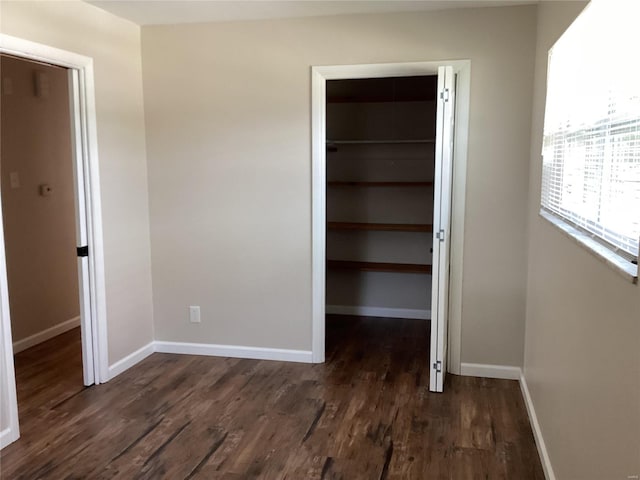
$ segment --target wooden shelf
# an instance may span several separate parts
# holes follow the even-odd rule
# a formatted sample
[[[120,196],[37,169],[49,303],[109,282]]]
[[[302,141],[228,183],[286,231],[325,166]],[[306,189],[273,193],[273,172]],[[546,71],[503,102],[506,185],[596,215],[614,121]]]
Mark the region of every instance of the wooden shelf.
[[[394,231],[417,232],[433,232],[433,225],[429,224],[406,224],[370,223],[344,222],[327,222],[327,229],[332,230],[349,230],[372,231]]]
[[[343,186],[366,187],[424,187],[433,186],[433,182],[427,181],[422,182],[416,181],[411,182],[409,181],[329,181],[327,185],[334,186]]]
[[[327,260],[327,267],[337,269],[345,269],[363,271],[386,272],[409,273],[431,274],[432,269],[431,265],[419,264],[391,263],[353,261],[331,260]]]
[[[327,104],[348,103],[392,103],[415,102],[430,102],[436,99],[427,97],[423,94],[417,94],[413,96],[406,96],[402,98],[395,98],[390,95],[384,96],[380,95],[360,96],[350,95],[352,96],[327,96]]]
[[[327,140],[326,142],[327,146],[332,145],[349,145],[372,144],[431,144],[435,143],[435,139],[408,139],[396,140],[390,139],[386,140]]]

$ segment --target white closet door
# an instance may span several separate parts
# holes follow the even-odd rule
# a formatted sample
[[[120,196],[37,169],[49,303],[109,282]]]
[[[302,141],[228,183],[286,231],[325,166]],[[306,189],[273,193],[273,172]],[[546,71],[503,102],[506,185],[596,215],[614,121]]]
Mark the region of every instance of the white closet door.
[[[70,69],[69,74],[69,92],[71,112],[71,124],[75,191],[76,225],[76,238],[78,250],[78,270],[80,305],[83,376],[84,385],[88,386],[95,383],[95,367],[93,355],[93,334],[90,298],[89,260],[86,206],[85,171],[83,150],[85,146],[83,139],[84,133],[81,129],[80,112],[82,99],[78,98],[80,78],[76,70]]]
[[[435,146],[433,246],[431,325],[431,357],[430,390],[434,392],[442,392],[447,366],[447,348],[449,285],[450,233],[453,147],[455,92],[455,77],[452,67],[438,67],[438,78],[437,119]]]

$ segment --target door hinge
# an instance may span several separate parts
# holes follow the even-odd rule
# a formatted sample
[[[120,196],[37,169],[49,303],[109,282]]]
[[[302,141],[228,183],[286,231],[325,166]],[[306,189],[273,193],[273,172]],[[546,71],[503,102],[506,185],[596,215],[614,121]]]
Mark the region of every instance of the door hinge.
[[[88,251],[88,246],[84,246],[80,247],[77,247],[77,256],[80,257],[88,257],[89,252]]]
[[[440,361],[436,361],[433,365],[433,369],[438,373],[442,372],[442,362]]]
[[[445,238],[445,231],[442,229],[440,229],[440,230],[436,232],[436,237],[440,242],[444,242]]]
[[[450,92],[448,88],[447,88],[440,92],[440,99],[444,101],[442,102],[448,102],[450,97]]]

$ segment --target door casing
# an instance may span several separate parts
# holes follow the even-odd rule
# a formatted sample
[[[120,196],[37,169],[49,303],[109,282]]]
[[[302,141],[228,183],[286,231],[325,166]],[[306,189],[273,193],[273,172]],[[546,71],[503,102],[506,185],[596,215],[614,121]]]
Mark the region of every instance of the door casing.
[[[470,60],[443,60],[422,62],[321,66],[312,66],[311,71],[312,103],[311,107],[312,145],[312,362],[317,363],[325,362],[325,350],[326,206],[326,80],[437,75],[438,67],[451,66],[457,79],[456,86],[455,121],[452,191],[450,210],[451,218],[448,335],[448,350],[447,372],[455,374],[460,374],[460,360],[463,258],[465,203],[471,64]]]
[[[106,312],[106,295],[98,154],[93,60],[89,57],[0,33],[0,53],[59,66],[69,69],[69,87],[72,117],[70,121],[73,134],[75,190],[76,202],[84,208],[75,208],[80,223],[78,241],[85,241],[90,255],[79,260],[80,284],[82,302],[86,308],[82,309],[82,330],[83,364],[90,369],[84,372],[84,384],[99,384],[109,380]],[[9,305],[2,213],[0,207],[0,326],[3,344],[3,355],[0,367],[3,371],[0,377],[6,383],[2,387],[7,397],[8,427],[0,432],[0,449],[19,438],[19,423]]]

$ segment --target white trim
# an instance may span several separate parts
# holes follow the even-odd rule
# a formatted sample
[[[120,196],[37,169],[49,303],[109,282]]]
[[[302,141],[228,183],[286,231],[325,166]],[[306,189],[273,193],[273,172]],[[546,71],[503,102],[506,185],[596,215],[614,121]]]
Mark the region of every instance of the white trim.
[[[325,362],[325,258],[326,214],[325,210],[326,190],[326,134],[325,130],[326,110],[326,80],[338,79],[375,78],[435,74],[439,66],[452,66],[457,76],[457,92],[453,171],[453,192],[452,197],[449,296],[449,353],[447,370],[457,375],[460,371],[464,229],[467,157],[470,93],[470,79],[471,65],[469,60],[444,61],[330,66],[312,66],[311,71],[312,183],[312,338],[313,363]]]
[[[4,34],[0,34],[0,50],[4,53],[20,57],[51,64],[52,62],[56,65],[68,68],[78,69],[92,63],[92,59],[89,57],[42,44]]]
[[[460,374],[461,360],[462,315],[464,240],[467,170],[467,158],[470,110],[471,61],[461,61],[459,62],[445,62],[444,64],[453,66],[456,77],[455,95],[456,93],[453,157],[453,168],[450,229],[449,260],[449,291],[447,347],[447,373]]]
[[[79,102],[79,114],[82,127],[80,133],[83,147],[84,165],[85,200],[87,204],[87,227],[89,254],[88,260],[90,289],[91,319],[83,324],[83,329],[91,328],[90,335],[83,334],[83,351],[89,351],[93,358],[93,382],[98,383],[106,382],[109,378],[107,335],[106,300],[103,235],[102,229],[100,191],[94,75],[92,58],[0,33],[0,52],[27,59],[35,60],[76,70],[78,74],[78,84],[72,88]],[[9,428],[11,432],[7,438],[15,440],[19,437],[19,429],[11,331],[4,242],[3,233],[0,237],[0,327],[2,334],[4,356],[1,367],[5,370],[3,377],[6,383],[2,388],[8,395]]]
[[[491,378],[502,379],[519,380],[521,375],[521,368],[516,366],[509,366],[486,364],[465,363],[461,363],[461,375],[468,376]]]
[[[109,380],[110,380],[132,367],[152,354],[155,350],[154,342],[151,342],[137,350],[118,361],[109,367]]]
[[[102,219],[101,195],[99,171],[94,79],[93,64],[91,59],[90,65],[84,69],[83,87],[81,91],[85,92],[83,116],[86,129],[85,176],[87,200],[87,228],[89,252],[89,278],[90,282],[92,331],[94,348],[95,384],[103,383],[109,380],[109,373],[106,289]]]
[[[312,67],[312,103],[311,107],[312,123],[312,341],[313,363],[321,363],[325,362],[325,332],[326,244],[326,85],[326,77],[318,67]]]
[[[522,393],[532,429],[545,476],[546,480],[554,480],[556,479],[549,456],[548,452],[537,417],[532,399],[528,387],[524,373],[521,371],[519,379]]]
[[[296,350],[243,346],[211,344],[187,343],[180,342],[154,341],[154,351],[163,353],[199,355],[226,357],[249,359],[285,361],[307,363],[312,363],[312,351]]]
[[[1,449],[14,442],[19,438],[19,433],[15,429],[9,428],[0,431],[0,449]]]
[[[6,53],[19,57],[43,62],[77,70],[78,74],[77,94],[79,102],[79,113],[81,124],[80,138],[84,160],[84,190],[85,194],[89,253],[88,261],[90,290],[91,320],[84,326],[91,330],[86,342],[92,345],[83,345],[83,349],[90,349],[93,355],[94,373],[94,380],[96,384],[108,381],[109,364],[108,358],[105,274],[98,153],[93,58],[4,34],[0,34],[0,52]]]
[[[424,309],[391,308],[383,307],[353,306],[343,305],[326,305],[326,314],[349,315],[358,316],[377,317],[407,319],[416,319],[427,320],[431,319],[431,311]]]
[[[80,326],[80,315],[53,326],[35,334],[20,340],[13,342],[13,353],[15,354],[46,341],[72,329]]]
[[[8,423],[7,427],[0,435],[0,448],[2,448],[18,439],[20,435],[19,428],[18,408],[15,375],[14,360],[9,307],[8,284],[7,277],[3,222],[0,221],[0,339],[2,342],[2,350],[3,354],[0,360],[0,378],[3,378],[6,383],[5,385],[0,385],[0,395],[6,395],[6,399],[0,398],[0,402],[6,400],[7,417]],[[0,207],[0,218],[1,220],[1,205]]]

